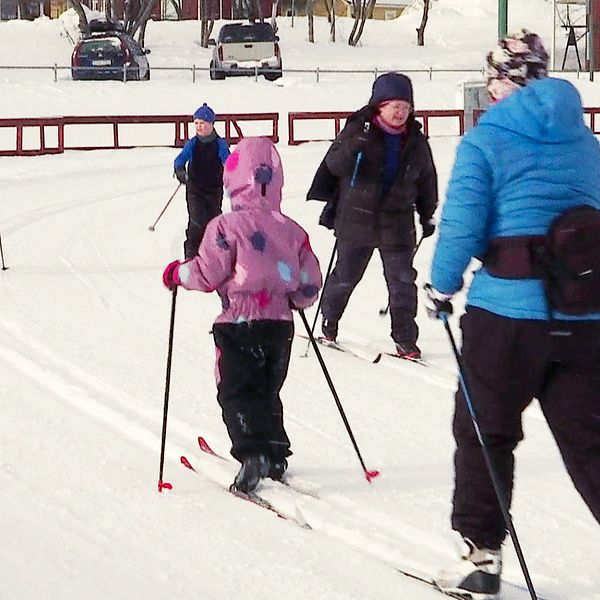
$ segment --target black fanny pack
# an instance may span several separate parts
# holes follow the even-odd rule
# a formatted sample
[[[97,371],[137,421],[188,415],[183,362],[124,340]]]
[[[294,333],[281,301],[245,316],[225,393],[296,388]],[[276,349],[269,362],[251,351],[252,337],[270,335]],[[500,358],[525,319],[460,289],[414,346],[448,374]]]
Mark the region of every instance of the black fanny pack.
[[[498,237],[491,240],[483,264],[491,275],[501,278],[516,279],[541,279],[544,283],[547,300],[551,309],[570,315],[583,315],[593,312],[600,312],[600,210],[587,206],[578,206],[564,212],[552,222],[546,235]]]

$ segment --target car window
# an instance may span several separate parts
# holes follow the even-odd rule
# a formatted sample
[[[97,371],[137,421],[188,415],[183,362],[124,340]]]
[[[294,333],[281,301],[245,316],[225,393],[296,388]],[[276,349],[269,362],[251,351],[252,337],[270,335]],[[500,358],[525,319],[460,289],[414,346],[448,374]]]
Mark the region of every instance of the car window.
[[[122,54],[122,49],[120,40],[117,38],[104,38],[102,39],[87,39],[82,41],[78,51],[80,58],[93,57],[101,53],[104,57],[119,56]]]
[[[221,31],[219,36],[221,43],[265,42],[271,42],[275,41],[273,30],[269,24],[263,22],[263,24],[224,26]]]

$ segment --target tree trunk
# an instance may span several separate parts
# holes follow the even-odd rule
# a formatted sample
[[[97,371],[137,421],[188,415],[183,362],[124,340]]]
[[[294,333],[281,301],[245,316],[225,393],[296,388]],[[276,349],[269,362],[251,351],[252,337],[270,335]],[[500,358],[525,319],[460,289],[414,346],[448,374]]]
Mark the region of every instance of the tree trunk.
[[[137,4],[137,13],[133,13],[133,19],[130,20],[128,24],[128,31],[133,38],[139,31],[138,40],[141,46],[144,47],[143,40],[144,36],[140,33],[143,27],[144,31],[145,36],[145,29],[147,22],[151,15],[155,0],[143,0]]]
[[[105,18],[110,21],[113,17],[112,0],[105,0]]]
[[[362,0],[353,0],[352,4],[353,8],[353,17],[354,21],[353,26],[348,38],[348,44],[351,46],[355,46],[356,42],[354,41],[359,22],[362,9]]]
[[[177,20],[181,20],[182,18],[182,11],[180,6],[177,0],[170,0],[171,4],[172,4],[175,11],[176,12]]]
[[[355,41],[357,44],[362,35],[364,29],[365,23],[367,18],[371,17],[375,4],[376,0],[369,0],[368,3],[364,9],[362,14],[361,19],[358,30],[355,37]]]
[[[330,41],[335,42],[336,40],[336,23],[335,4],[335,0],[324,0],[326,11],[327,9],[327,15],[328,21],[330,25]]]
[[[73,7],[78,16],[79,20],[79,28],[82,34],[88,33],[88,22],[87,17],[83,8],[81,4],[80,0],[69,0],[69,4]]]
[[[307,0],[307,4],[306,6],[307,10],[308,32],[308,40],[310,43],[314,43],[314,0]]]
[[[277,15],[279,7],[280,1],[281,0],[273,0],[272,5],[271,25],[274,32],[277,33],[278,29],[277,22]]]
[[[417,31],[417,46],[424,46],[424,36],[426,25],[428,20],[428,16],[430,5],[430,0],[423,0],[423,13],[421,23],[419,27],[416,31]]]

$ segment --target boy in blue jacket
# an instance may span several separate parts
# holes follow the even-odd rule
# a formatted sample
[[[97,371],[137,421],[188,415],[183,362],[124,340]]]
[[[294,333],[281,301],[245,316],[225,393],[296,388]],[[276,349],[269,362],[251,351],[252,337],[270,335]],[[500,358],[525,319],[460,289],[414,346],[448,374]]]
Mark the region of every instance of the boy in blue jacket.
[[[181,184],[186,185],[186,199],[188,211],[188,224],[184,246],[185,260],[193,258],[197,253],[206,226],[211,219],[220,214],[223,195],[223,166],[230,153],[227,142],[216,133],[214,126],[216,114],[205,102],[193,115],[196,135],[188,140],[174,162],[175,175]]]

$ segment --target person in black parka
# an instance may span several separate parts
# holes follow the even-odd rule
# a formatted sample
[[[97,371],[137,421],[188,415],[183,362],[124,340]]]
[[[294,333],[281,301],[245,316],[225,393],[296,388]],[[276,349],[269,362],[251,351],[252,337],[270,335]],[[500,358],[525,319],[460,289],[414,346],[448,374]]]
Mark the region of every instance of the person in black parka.
[[[216,133],[214,126],[216,114],[205,102],[193,115],[196,135],[188,140],[174,162],[175,175],[181,184],[186,185],[186,199],[188,211],[188,224],[184,246],[185,259],[189,260],[196,255],[207,224],[211,219],[220,214],[223,195],[223,166],[230,153],[227,142]]]
[[[324,289],[322,301],[322,329],[325,339],[336,340],[338,324],[354,289],[363,276],[375,248],[379,248],[389,295],[393,339],[399,356],[420,359],[421,353],[417,345],[418,330],[415,320],[417,305],[416,273],[412,264],[416,245],[415,208],[419,216],[423,237],[430,237],[435,231],[433,216],[438,204],[437,176],[429,144],[413,114],[414,105],[412,83],[404,74],[392,72],[380,76],[374,83],[369,103],[349,117],[345,126],[329,149],[315,176],[307,197],[327,201],[320,223],[333,229],[337,240],[337,261]]]

